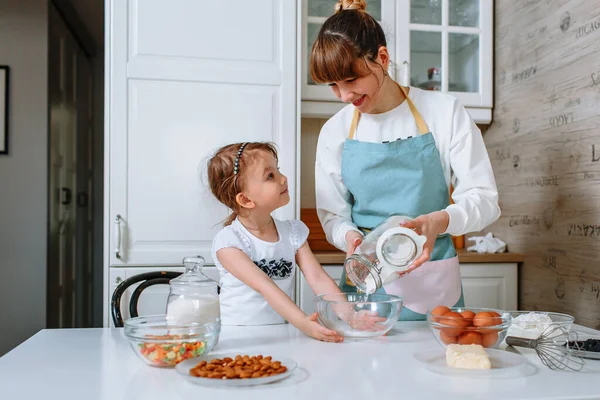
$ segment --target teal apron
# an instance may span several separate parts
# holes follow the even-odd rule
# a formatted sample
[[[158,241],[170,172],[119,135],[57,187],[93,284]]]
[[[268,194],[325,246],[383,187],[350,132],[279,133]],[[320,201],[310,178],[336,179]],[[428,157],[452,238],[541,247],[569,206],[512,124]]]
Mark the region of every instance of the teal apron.
[[[372,229],[392,215],[402,215],[414,217],[445,209],[449,204],[449,193],[438,151],[433,136],[403,87],[399,85],[403,93],[420,132],[419,136],[386,143],[361,142],[353,139],[360,117],[360,112],[355,109],[350,131],[343,148],[341,169],[343,182],[353,197],[352,220],[360,229]],[[430,260],[410,273],[379,289],[378,292],[393,294],[403,297],[404,303],[399,320],[424,320],[426,311],[438,305],[455,306],[464,306],[458,261],[451,236],[445,233],[437,238]],[[347,277],[344,269],[340,285],[343,292],[355,292],[356,288]]]

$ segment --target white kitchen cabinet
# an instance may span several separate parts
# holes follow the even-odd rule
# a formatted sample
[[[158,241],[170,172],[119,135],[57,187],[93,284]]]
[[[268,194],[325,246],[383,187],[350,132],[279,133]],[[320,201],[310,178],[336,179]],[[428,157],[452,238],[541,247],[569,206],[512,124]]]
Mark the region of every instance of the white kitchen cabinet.
[[[518,263],[461,263],[460,267],[465,301],[465,307],[486,308],[494,308],[504,310],[517,310],[518,276]],[[298,294],[299,292],[298,304],[303,311],[308,314],[314,312],[314,294],[303,276],[299,280]],[[341,278],[343,269],[343,265],[323,265],[324,269],[334,280],[338,285]]]
[[[160,0],[107,0],[106,142],[105,147],[106,183],[105,233],[107,266],[177,265],[187,255],[201,255],[211,264],[211,241],[227,215],[226,208],[213,199],[206,180],[206,163],[211,154],[221,145],[246,141],[272,141],[278,146],[280,170],[288,177],[291,203],[274,214],[277,218],[287,219],[295,216],[297,99],[296,78],[296,36],[297,2],[286,0],[268,0],[227,2],[202,0],[172,0],[167,6]]]
[[[301,0],[302,11],[301,9],[302,34],[300,40],[300,47],[302,63],[302,71],[301,75],[303,108],[305,112],[305,107],[327,108],[328,104],[323,102],[333,102],[333,109],[338,109],[345,105],[337,99],[328,85],[317,84],[311,79],[309,65],[311,48],[321,27],[327,18],[333,14],[336,1],[330,0]],[[367,11],[382,25],[388,41],[388,46],[392,60],[395,49],[393,40],[394,36],[388,33],[394,32],[395,26],[395,0],[368,0],[367,5]],[[316,101],[319,103],[310,103]]]
[[[140,296],[138,303],[138,315],[149,315],[164,314],[166,310],[167,299],[169,294],[170,286],[165,284],[151,286],[145,289]],[[142,273],[166,271],[183,273],[186,269],[183,266],[179,267],[168,267],[160,268],[154,267],[150,268],[140,267],[132,267],[128,268],[118,267],[114,267],[110,268],[109,277],[109,286],[110,288],[109,301],[116,288],[122,281],[126,279]],[[121,300],[121,312],[124,321],[130,318],[129,307],[129,302],[133,292],[141,282],[139,282],[129,287],[123,294]],[[216,267],[203,267],[202,272],[210,278],[218,282],[219,280],[219,273]],[[114,327],[111,313],[109,311],[105,326]]]
[[[466,263],[460,265],[461,274],[466,307],[473,307],[494,308],[504,310],[518,310],[518,263]]]
[[[396,48],[398,64],[408,63],[408,71],[404,75],[409,77],[409,83],[413,86],[447,92],[457,97],[465,107],[484,108],[491,109],[493,98],[492,88],[493,66],[493,0],[400,0],[397,5],[396,16]]]
[[[304,275],[300,273],[298,281],[299,283],[299,287],[297,291],[298,295],[296,300],[298,305],[307,315],[315,312],[314,301],[315,295],[305,279]],[[339,285],[342,276],[343,266],[341,265],[323,265],[323,267],[330,277]]]
[[[390,1],[382,0],[372,7],[369,1],[367,10],[377,18],[380,14],[392,62],[391,74],[400,84],[447,92],[457,97],[477,123],[490,123],[493,103],[493,0],[404,0]],[[317,0],[303,0],[302,21],[303,32],[301,46],[303,58],[302,115],[312,117],[329,117],[345,105],[336,99],[328,86],[311,84],[308,80],[309,71],[308,64],[310,48],[320,25],[327,17],[314,17],[310,12]]]

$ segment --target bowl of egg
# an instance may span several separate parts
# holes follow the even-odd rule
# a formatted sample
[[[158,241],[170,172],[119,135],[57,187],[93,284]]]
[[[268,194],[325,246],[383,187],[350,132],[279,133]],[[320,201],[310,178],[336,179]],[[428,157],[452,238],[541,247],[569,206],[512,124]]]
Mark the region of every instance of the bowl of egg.
[[[498,348],[503,341],[511,324],[512,318],[510,314],[497,309],[483,308],[469,308],[438,306],[427,312],[427,322],[435,338],[441,345],[445,347],[450,344],[460,344],[464,345],[473,344],[478,344],[485,348]]]

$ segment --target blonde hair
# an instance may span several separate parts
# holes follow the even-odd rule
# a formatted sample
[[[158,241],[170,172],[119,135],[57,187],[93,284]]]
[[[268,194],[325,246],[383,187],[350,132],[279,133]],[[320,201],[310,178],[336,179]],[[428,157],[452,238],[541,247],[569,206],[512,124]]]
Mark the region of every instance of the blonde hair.
[[[266,152],[273,155],[277,159],[277,151],[274,144],[266,142],[248,142],[244,143],[236,143],[225,146],[219,149],[208,162],[207,171],[210,190],[217,200],[233,211],[224,223],[225,226],[230,225],[240,213],[241,209],[236,199],[237,195],[245,189],[248,170],[260,152]],[[242,152],[239,152],[244,144]],[[237,167],[237,173],[234,172]]]
[[[366,9],[366,1],[364,0],[339,0],[334,7],[335,14],[342,11],[345,10],[352,10],[365,11]]]
[[[340,0],[335,6],[335,13],[324,22],[312,47],[310,58],[310,73],[313,80],[318,83],[334,82],[362,76],[364,72],[357,70],[356,60],[363,59],[375,62],[380,47],[387,45],[385,35],[380,25],[371,15],[366,12],[366,2],[362,0]]]

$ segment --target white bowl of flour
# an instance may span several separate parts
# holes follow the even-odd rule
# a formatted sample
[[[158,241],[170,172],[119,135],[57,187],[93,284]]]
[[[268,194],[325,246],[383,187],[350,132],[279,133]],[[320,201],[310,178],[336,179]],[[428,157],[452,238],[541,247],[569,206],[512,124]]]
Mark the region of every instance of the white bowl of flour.
[[[537,339],[545,331],[549,328],[559,326],[563,328],[568,332],[570,331],[575,318],[568,314],[540,311],[507,311],[512,317],[511,324],[508,329],[507,336],[512,336],[530,339]]]

